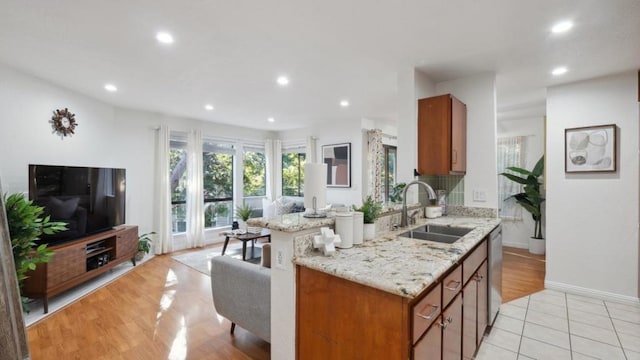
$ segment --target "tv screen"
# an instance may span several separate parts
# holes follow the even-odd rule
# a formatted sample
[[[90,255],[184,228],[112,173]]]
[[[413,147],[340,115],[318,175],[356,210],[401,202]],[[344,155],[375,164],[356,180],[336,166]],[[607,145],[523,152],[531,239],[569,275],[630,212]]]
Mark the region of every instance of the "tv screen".
[[[51,221],[66,222],[68,230],[51,235],[41,235],[39,243],[45,243],[52,245],[79,238],[110,229],[125,222],[125,169],[90,167],[60,166],[41,165],[29,165],[29,198],[36,205],[44,207],[44,216],[50,216]]]

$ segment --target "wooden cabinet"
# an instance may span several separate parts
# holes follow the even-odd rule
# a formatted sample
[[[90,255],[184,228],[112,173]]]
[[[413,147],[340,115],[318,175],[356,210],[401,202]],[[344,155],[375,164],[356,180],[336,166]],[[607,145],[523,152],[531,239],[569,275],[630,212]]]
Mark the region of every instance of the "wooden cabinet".
[[[23,291],[25,295],[31,298],[43,298],[44,312],[48,313],[48,299],[109,270],[119,264],[130,260],[135,267],[135,255],[137,251],[138,226],[125,226],[117,229],[111,230],[50,247],[53,252],[50,262],[38,264],[35,270],[27,273],[28,277],[25,281]]]
[[[421,175],[433,175],[466,174],[466,105],[451,95],[447,94],[439,96],[421,99],[418,100],[418,171]]]
[[[296,319],[296,355],[298,359],[408,359],[455,359],[472,358],[481,340],[486,326],[487,306],[486,274],[481,281],[481,275],[486,273],[487,241],[483,240],[478,246],[413,300],[353,282],[302,266],[297,266]]]
[[[469,277],[468,282],[464,285],[463,294],[463,315],[464,313],[463,326],[462,358],[466,360],[473,359],[476,350],[479,346],[487,326],[488,316],[488,295],[487,272],[486,249],[487,242],[485,239],[481,245],[464,261],[465,272],[473,272]],[[485,258],[480,258],[483,253]],[[481,265],[477,266],[479,260]]]

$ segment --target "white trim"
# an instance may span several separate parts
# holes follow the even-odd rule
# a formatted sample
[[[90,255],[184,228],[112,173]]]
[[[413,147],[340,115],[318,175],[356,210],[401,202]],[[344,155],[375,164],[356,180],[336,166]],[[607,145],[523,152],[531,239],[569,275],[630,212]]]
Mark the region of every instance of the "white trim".
[[[546,289],[550,289],[560,291],[577,295],[581,295],[602,300],[611,301],[634,304],[640,304],[640,298],[618,294],[571,285],[562,283],[545,280],[544,284]]]
[[[524,242],[508,241],[504,241],[503,239],[503,246],[510,247],[525,249],[529,249],[528,242],[522,243]]]

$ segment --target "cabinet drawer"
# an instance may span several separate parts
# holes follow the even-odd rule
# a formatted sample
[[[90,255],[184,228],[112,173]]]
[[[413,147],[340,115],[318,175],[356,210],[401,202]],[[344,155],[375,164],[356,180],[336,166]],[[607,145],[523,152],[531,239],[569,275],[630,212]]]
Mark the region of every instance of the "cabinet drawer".
[[[442,298],[443,308],[446,308],[453,298],[459,293],[462,288],[462,266],[457,266],[455,270],[445,277],[442,282]]]
[[[441,297],[442,285],[439,283],[436,287],[431,290],[427,295],[414,305],[411,312],[413,321],[412,336],[412,343],[416,342],[434,320],[438,318],[442,310]]]
[[[438,316],[438,323],[434,324],[428,331],[424,337],[414,346],[413,351],[413,359],[440,359],[442,350],[442,332],[439,323],[443,320]]]
[[[463,281],[465,285],[471,277],[482,263],[487,257],[487,242],[485,238],[476,249],[464,260],[463,265]]]

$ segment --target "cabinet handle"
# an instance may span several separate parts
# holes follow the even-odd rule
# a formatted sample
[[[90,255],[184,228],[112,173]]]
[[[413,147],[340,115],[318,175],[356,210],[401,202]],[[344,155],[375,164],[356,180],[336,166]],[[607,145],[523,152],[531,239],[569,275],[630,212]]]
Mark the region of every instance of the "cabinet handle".
[[[441,322],[437,324],[444,330],[445,329],[446,329],[449,323],[443,322]]]
[[[452,291],[456,291],[460,288],[461,284],[461,281],[452,280],[444,287],[447,289]],[[451,287],[452,282],[457,284],[453,287]]]
[[[478,274],[476,277],[476,281],[479,282],[481,282],[484,278],[484,276]]]
[[[416,313],[416,316],[427,320],[431,320],[437,312],[439,308],[439,306],[437,305],[430,304],[428,305],[432,307],[432,311],[427,315],[424,315],[420,313]]]
[[[446,319],[446,320],[448,323],[452,323],[453,322],[453,318],[450,316],[449,315]]]

